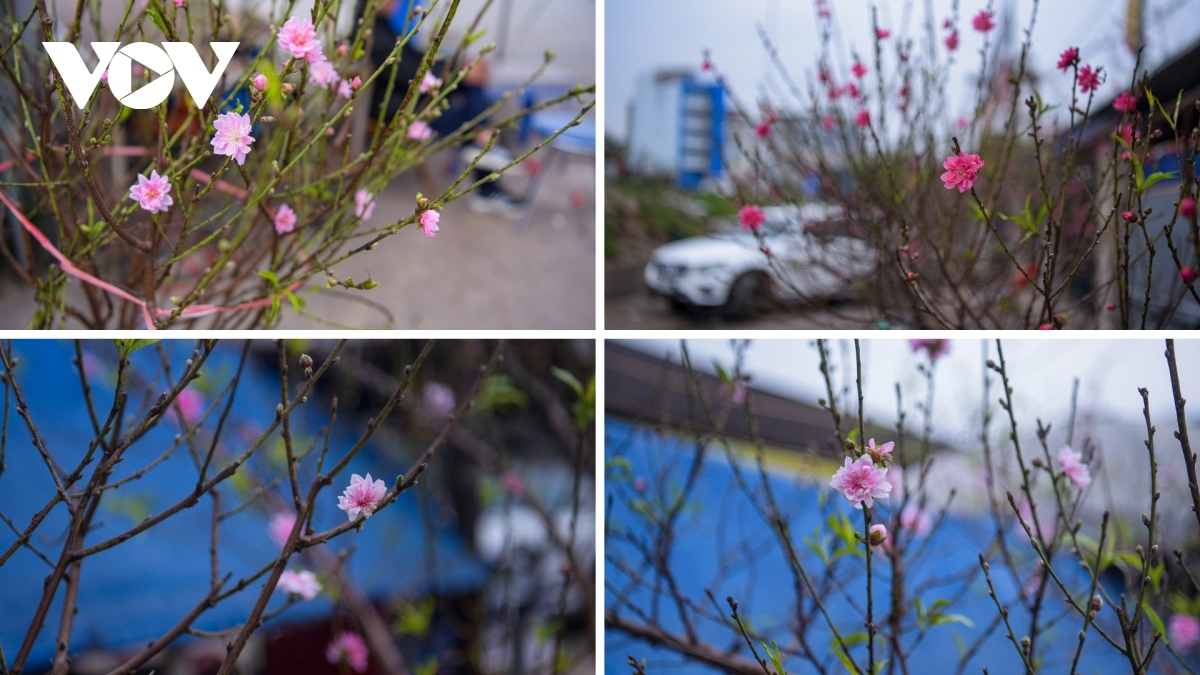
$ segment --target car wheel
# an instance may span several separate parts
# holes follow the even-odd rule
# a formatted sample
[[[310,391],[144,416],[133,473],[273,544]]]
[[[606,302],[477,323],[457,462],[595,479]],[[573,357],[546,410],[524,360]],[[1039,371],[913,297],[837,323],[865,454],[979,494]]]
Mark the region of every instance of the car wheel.
[[[726,316],[741,318],[752,317],[766,312],[772,307],[772,300],[768,277],[760,272],[749,272],[738,277],[731,288],[729,297],[723,309]]]

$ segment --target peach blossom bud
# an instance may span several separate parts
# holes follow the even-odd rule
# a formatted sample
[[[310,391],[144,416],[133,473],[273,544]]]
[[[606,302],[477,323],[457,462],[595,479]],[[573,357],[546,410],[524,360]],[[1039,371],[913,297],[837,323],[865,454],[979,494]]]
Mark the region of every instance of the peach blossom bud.
[[[253,88],[260,92],[265,90],[267,85],[267,80],[264,74],[257,74],[253,80]]]
[[[336,49],[336,53],[340,56],[344,56],[348,51],[347,45],[339,45]]]
[[[291,83],[284,83],[281,87],[281,91],[284,95],[288,95],[293,92],[294,87]]]

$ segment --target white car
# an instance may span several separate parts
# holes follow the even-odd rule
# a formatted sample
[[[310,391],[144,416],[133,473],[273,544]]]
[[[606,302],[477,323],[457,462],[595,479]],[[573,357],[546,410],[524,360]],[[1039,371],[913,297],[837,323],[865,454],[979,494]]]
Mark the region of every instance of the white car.
[[[771,303],[792,301],[817,302],[843,294],[859,279],[871,273],[875,267],[874,254],[866,242],[853,237],[834,234],[817,234],[818,230],[840,230],[841,209],[822,204],[811,203],[800,206],[776,206],[763,208],[766,220],[759,230],[770,255],[765,254],[754,234],[734,226],[712,234],[684,239],[661,246],[652,253],[644,275],[645,282],[652,293],[668,298],[675,307],[721,308],[724,313],[735,315],[752,314],[767,308]]]

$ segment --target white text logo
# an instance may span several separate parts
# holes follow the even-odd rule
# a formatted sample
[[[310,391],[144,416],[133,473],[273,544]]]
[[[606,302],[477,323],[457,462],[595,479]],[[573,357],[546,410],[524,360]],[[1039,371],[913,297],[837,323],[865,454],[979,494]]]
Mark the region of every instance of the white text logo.
[[[123,46],[118,42],[92,42],[91,46],[98,58],[98,66],[89,72],[75,46],[67,42],[42,42],[77,106],[82,110],[107,69],[108,83],[114,96],[125,106],[136,109],[152,108],[166,99],[172,89],[177,71],[198,109],[202,108],[228,65],[240,42],[217,42],[209,43],[219,62],[210,73],[192,44],[180,42],[163,42],[160,46],[142,41]],[[136,61],[159,76],[136,91],[132,91],[132,61]]]

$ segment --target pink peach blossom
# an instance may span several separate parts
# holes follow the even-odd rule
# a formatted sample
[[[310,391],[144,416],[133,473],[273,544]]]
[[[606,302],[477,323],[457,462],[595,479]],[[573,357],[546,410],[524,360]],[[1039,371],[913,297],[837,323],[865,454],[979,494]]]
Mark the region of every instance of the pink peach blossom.
[[[1125,112],[1131,112],[1136,110],[1136,97],[1135,97],[1127,92],[1121,92],[1114,101],[1113,108],[1118,111]]]
[[[1180,651],[1185,652],[1190,651],[1200,640],[1200,619],[1186,614],[1174,614],[1168,623],[1168,636],[1173,646]]]
[[[456,403],[454,392],[448,385],[438,382],[432,382],[425,385],[422,391],[422,406],[427,414],[436,419],[446,419],[454,410]]]
[[[1056,67],[1062,71],[1065,71],[1078,61],[1079,51],[1077,47],[1070,47],[1061,53]]]
[[[171,416],[183,426],[193,426],[199,422],[205,411],[207,404],[203,395],[192,389],[183,389],[176,398],[170,409]]]
[[[283,235],[293,231],[297,221],[297,216],[293,209],[283,203],[277,210],[274,216],[274,227],[278,235]]]
[[[855,122],[858,127],[863,128],[870,126],[870,119],[869,112],[864,109],[857,112],[855,118]]]
[[[316,85],[323,87],[328,87],[337,82],[339,78],[334,65],[329,61],[325,60],[321,60],[310,64],[308,69],[309,81]]]
[[[1180,215],[1186,218],[1194,218],[1197,214],[1196,201],[1191,196],[1183,198],[1179,205]]]
[[[355,672],[362,673],[367,672],[369,659],[369,651],[365,641],[360,635],[351,631],[344,631],[334,638],[326,648],[325,655],[328,662],[335,665],[340,664],[344,660]]]
[[[1186,284],[1190,285],[1194,283],[1197,277],[1195,269],[1189,266],[1186,266],[1181,269],[1180,274],[1181,278]]]
[[[239,166],[244,164],[245,157],[251,149],[250,144],[254,143],[255,139],[250,134],[252,127],[250,115],[232,112],[220,114],[214,122],[215,133],[211,142],[215,154],[228,156],[234,159]]]
[[[103,82],[107,83],[109,78],[107,70],[106,70],[102,72],[100,80]]]
[[[890,31],[883,29],[876,29],[876,36],[878,40],[887,39],[890,35]]]
[[[987,10],[982,10],[972,19],[972,25],[975,30],[983,33],[987,33],[995,27],[994,17],[993,13]]]
[[[411,122],[406,134],[408,138],[422,142],[429,139],[432,135],[432,130],[428,124],[419,120]]]
[[[1068,446],[1064,446],[1057,452],[1057,459],[1063,472],[1077,488],[1083,489],[1090,485],[1092,479],[1087,465],[1083,463],[1081,454]]]
[[[267,86],[267,79],[264,75],[260,73],[253,78],[252,85],[256,91],[260,91],[260,92],[265,90]]]
[[[768,122],[764,121],[757,125],[755,129],[756,135],[761,138],[764,138],[770,135],[772,128]]]
[[[739,212],[739,222],[743,230],[750,231],[757,231],[762,224],[766,220],[766,216],[760,207],[756,205],[746,205]]]
[[[130,187],[129,196],[139,203],[140,207],[152,213],[165,212],[173,205],[173,200],[169,193],[171,186],[167,178],[158,174],[156,170],[152,170],[148,179],[145,175],[138,175],[137,182]]]
[[[185,0],[173,0],[173,2],[177,8],[181,8],[185,5]]]
[[[881,464],[892,460],[892,453],[895,443],[890,441],[881,445],[876,446],[875,439],[871,438],[864,450],[876,462]]]
[[[370,219],[375,207],[375,203],[374,196],[365,189],[358,189],[355,194],[355,216],[365,221]]]
[[[822,125],[823,129],[828,130],[832,130],[835,125],[834,119],[830,116],[825,116],[822,120]]]
[[[957,31],[953,32],[945,38],[944,43],[948,51],[952,52],[956,50],[959,44],[959,37]]]
[[[296,516],[294,513],[280,512],[272,516],[269,525],[269,535],[273,542],[279,547],[283,547],[289,537],[296,520]]]
[[[316,31],[310,16],[297,17],[293,16],[289,18],[279,30],[277,36],[278,44],[289,52],[294,59],[301,59],[313,63],[323,59],[321,42],[316,39]]]
[[[430,72],[427,71],[424,76],[420,85],[420,93],[427,93],[440,87],[443,83],[441,79],[435,76]]]
[[[277,588],[289,594],[301,596],[304,600],[312,600],[322,591],[322,585],[316,578],[313,572],[307,570],[298,572],[290,570],[285,570],[278,581]]]
[[[348,99],[353,98],[353,89],[349,81],[342,79],[339,84],[337,91],[338,95],[343,98]]]
[[[860,62],[861,61],[856,60],[851,69],[852,72],[856,78],[861,79],[867,74],[868,70],[866,66]]]
[[[931,362],[935,362],[941,357],[949,353],[950,345],[949,340],[941,339],[909,339],[910,347],[913,351],[925,350],[927,353]]]
[[[977,178],[977,173],[986,163],[976,154],[968,155],[960,151],[957,155],[951,155],[945,161],[943,166],[947,171],[940,176],[946,189],[958,188],[960,194],[970,189]]]
[[[887,544],[889,541],[889,535],[886,526],[881,523],[877,523],[870,526],[868,533],[868,540],[871,546],[878,546]]]
[[[875,499],[886,499],[891,491],[893,486],[885,479],[889,469],[876,466],[869,456],[864,455],[854,462],[847,456],[843,467],[839,468],[832,478],[830,486],[842,492],[843,496],[858,510],[864,506],[872,507]]]
[[[435,237],[440,228],[438,224],[440,220],[440,213],[432,208],[421,213],[418,220],[421,231],[428,237]]]
[[[371,474],[367,473],[365,478],[357,474],[352,474],[350,486],[346,488],[343,495],[338,497],[338,508],[347,512],[349,520],[353,521],[361,514],[368,519],[374,512],[379,502],[386,494],[385,483],[381,480],[372,481]]]
[[[905,530],[911,533],[916,537],[920,537],[928,534],[932,527],[932,518],[926,510],[920,508],[914,504],[910,504],[901,511],[900,518],[901,527]]]
[[[1085,65],[1079,69],[1078,78],[1079,86],[1081,92],[1085,93],[1097,90],[1100,86],[1099,69],[1094,69],[1089,65]]]

